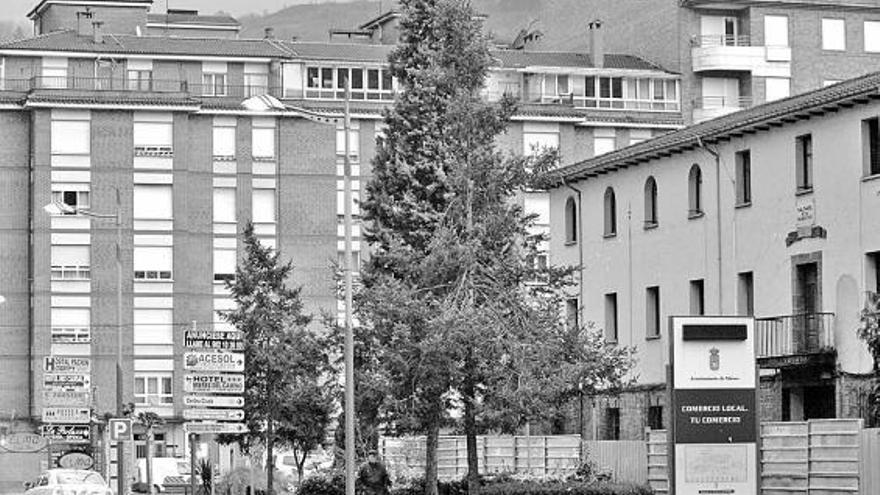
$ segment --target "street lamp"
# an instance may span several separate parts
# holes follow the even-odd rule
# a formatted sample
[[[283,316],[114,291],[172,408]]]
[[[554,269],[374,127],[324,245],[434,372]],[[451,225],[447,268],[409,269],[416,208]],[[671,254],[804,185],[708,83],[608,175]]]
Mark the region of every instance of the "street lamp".
[[[70,215],[77,214],[100,219],[113,219],[115,223],[116,237],[116,245],[115,254],[117,282],[116,287],[116,314],[117,336],[116,371],[116,410],[117,417],[124,417],[122,354],[122,334],[123,330],[122,317],[122,258],[121,254],[122,244],[121,202],[119,190],[115,189],[116,208],[114,213],[99,213],[87,208],[75,207],[59,201],[54,200],[42,208],[51,215]],[[117,495],[126,495],[125,456],[125,442],[120,440],[117,444]]]

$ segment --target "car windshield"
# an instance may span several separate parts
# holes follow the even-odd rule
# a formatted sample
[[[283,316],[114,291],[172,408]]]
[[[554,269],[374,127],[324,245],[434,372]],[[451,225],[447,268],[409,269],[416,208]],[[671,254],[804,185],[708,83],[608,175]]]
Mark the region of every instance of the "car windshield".
[[[95,472],[81,471],[69,471],[65,472],[58,472],[56,476],[56,480],[58,484],[104,484],[104,481],[100,474]]]

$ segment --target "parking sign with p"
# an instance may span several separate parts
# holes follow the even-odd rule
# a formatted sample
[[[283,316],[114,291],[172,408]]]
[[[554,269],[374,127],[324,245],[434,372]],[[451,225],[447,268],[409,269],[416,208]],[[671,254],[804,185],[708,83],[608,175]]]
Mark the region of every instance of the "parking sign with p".
[[[109,421],[110,437],[111,441],[129,441],[133,440],[132,423],[131,419],[110,419]]]

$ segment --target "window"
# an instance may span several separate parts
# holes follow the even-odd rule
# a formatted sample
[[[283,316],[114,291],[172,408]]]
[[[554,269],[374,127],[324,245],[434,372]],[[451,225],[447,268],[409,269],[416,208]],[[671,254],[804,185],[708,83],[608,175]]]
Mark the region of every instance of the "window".
[[[616,144],[616,134],[614,129],[596,128],[594,131],[594,156],[598,156],[615,150]]]
[[[172,279],[173,257],[173,251],[171,246],[141,246],[135,245],[133,251],[134,263],[134,279],[141,281],[168,281]]]
[[[53,189],[60,186],[66,190],[52,190],[52,202],[66,205],[70,207],[72,211],[61,213],[65,215],[75,215],[79,209],[90,209],[90,194],[88,190],[81,190],[89,187],[85,184],[57,185],[53,184]],[[78,190],[72,190],[75,186]]]
[[[133,194],[133,215],[135,219],[141,219],[154,220],[159,219],[163,220],[172,219],[172,186],[168,185],[140,184],[135,184]]]
[[[630,134],[629,145],[633,145],[651,139],[652,135],[651,130],[637,129],[631,129]]]
[[[530,101],[557,102],[571,100],[576,107],[587,108],[596,108],[665,111],[677,111],[679,107],[679,80],[673,79],[604,77],[573,75],[564,76],[533,74],[526,78],[526,93]],[[541,97],[541,80],[543,76],[543,97]],[[548,80],[557,83],[548,85]],[[560,87],[559,81],[566,81]],[[563,89],[567,91],[563,93],[558,92]]]
[[[864,52],[880,52],[880,21],[864,21]]]
[[[764,15],[764,40],[765,46],[772,47],[789,47],[788,16],[780,15]]]
[[[51,325],[51,342],[54,344],[78,344],[90,342],[90,308],[83,308],[52,307],[50,311]]]
[[[202,95],[209,96],[225,96],[227,93],[226,82],[227,64],[224,62],[202,62]]]
[[[754,316],[754,287],[753,272],[742,272],[738,274],[738,286],[737,311],[740,316]]]
[[[245,98],[269,93],[268,92],[268,76],[269,68],[267,64],[251,63],[245,63],[244,72]]]
[[[735,153],[736,191],[736,204],[739,206],[751,204],[752,199],[751,182],[751,163],[750,150],[744,150]]]
[[[656,405],[654,406],[648,406],[648,414],[647,423],[649,428],[653,430],[662,430],[664,422],[663,421],[663,406]]]
[[[88,156],[90,152],[90,112],[75,112],[53,111],[50,132],[52,158],[62,155],[68,158],[72,156]]]
[[[236,189],[232,188],[222,188],[218,187],[213,189],[213,223],[236,223]]]
[[[172,376],[169,374],[147,374],[139,373],[135,375],[134,400],[135,404],[151,406],[173,405],[172,382]]]
[[[577,298],[568,298],[566,302],[565,312],[566,324],[569,328],[577,328],[580,326],[579,319],[579,304]]]
[[[350,160],[353,162],[359,162],[359,138],[360,126],[358,121],[352,121],[349,130],[349,143],[348,141]],[[340,121],[337,125],[336,134],[336,150],[337,160],[341,160],[344,159],[345,151],[344,128],[344,124]]]
[[[276,219],[275,189],[254,189],[252,194],[252,214],[254,223],[275,223]]]
[[[262,119],[254,118],[252,130],[252,155],[255,160],[274,160],[276,155],[276,136],[275,119]]]
[[[620,408],[606,408],[606,417],[605,440],[620,440]]]
[[[67,88],[68,84],[68,59],[55,57],[42,57],[42,69],[40,87],[45,88]]]
[[[658,286],[646,287],[646,334],[647,338],[658,338],[660,335],[660,290]]]
[[[653,177],[650,177],[646,180],[644,192],[644,224],[645,228],[649,228],[656,227],[658,224],[657,186],[656,181]]]
[[[220,281],[233,280],[235,276],[237,261],[236,249],[221,249],[216,247],[213,251],[213,269],[214,273],[213,277],[214,281]]]
[[[705,303],[704,280],[700,279],[690,281],[690,315],[705,315]]]
[[[618,318],[617,295],[616,293],[605,294],[605,336],[607,342],[618,342]]]
[[[869,176],[880,174],[880,121],[877,117],[863,120],[862,127],[863,158],[864,166],[864,174]]]
[[[524,123],[523,142],[523,156],[532,156],[537,155],[548,149],[557,149],[559,146],[559,128],[557,124],[529,123]]]
[[[170,156],[173,151],[173,123],[171,114],[138,112],[134,114],[133,137],[135,154],[141,156]]]
[[[130,59],[126,61],[126,75],[128,89],[132,91],[151,91],[153,88],[152,78],[153,70],[153,64],[151,59]]]
[[[88,245],[51,245],[51,280],[88,280],[90,277],[90,251]]]
[[[822,50],[831,50],[842,51],[846,49],[845,22],[843,19],[834,19],[822,18]]]
[[[317,99],[345,99],[345,81],[348,77],[351,81],[351,100],[382,100],[389,101],[393,99],[394,89],[394,82],[389,70],[378,68],[354,67],[319,67],[314,66],[306,68],[306,98]]]
[[[702,204],[702,176],[700,167],[696,164],[693,164],[690,170],[688,178],[688,199],[689,217],[691,218],[698,217],[703,215]]]
[[[232,119],[228,120],[224,119],[215,119],[213,130],[213,156],[214,160],[234,160],[236,156],[236,122]]]
[[[610,187],[606,189],[604,197],[604,235],[607,237],[616,235],[617,231],[616,204],[615,194],[613,189]]]
[[[790,79],[788,78],[767,77],[765,80],[765,101],[768,102],[790,97]]]
[[[133,343],[135,347],[135,354],[173,354],[173,309],[133,309]]]
[[[872,292],[880,294],[880,251],[866,253],[866,290]]]
[[[813,184],[813,172],[812,139],[810,134],[796,137],[796,186],[798,192],[804,192],[812,190]]]
[[[360,181],[354,179],[351,183],[351,196],[350,200],[351,213],[354,217],[358,217],[360,214],[360,200],[359,202]],[[343,217],[345,213],[345,207],[344,180],[337,180],[337,217]]]
[[[572,244],[577,242],[578,234],[578,214],[577,203],[574,197],[570,197],[566,199],[565,208],[565,240],[567,244]]]

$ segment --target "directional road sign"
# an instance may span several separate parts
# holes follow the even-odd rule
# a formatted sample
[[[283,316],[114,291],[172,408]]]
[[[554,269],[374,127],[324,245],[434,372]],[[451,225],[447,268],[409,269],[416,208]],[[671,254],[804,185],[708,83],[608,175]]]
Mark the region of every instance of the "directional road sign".
[[[193,351],[184,354],[184,367],[187,370],[202,371],[214,371],[243,372],[245,367],[244,354],[226,351]]]
[[[42,412],[42,422],[47,423],[89,424],[90,420],[90,412],[89,408],[68,407],[45,407]]]
[[[183,418],[187,420],[209,420],[232,421],[239,421],[244,419],[244,412],[240,409],[214,409],[192,408],[192,409],[183,409]]]
[[[191,348],[198,348],[224,350],[236,350],[240,351],[244,349],[243,332],[237,331],[194,330],[187,330],[185,333],[184,342],[185,346]]]
[[[51,373],[83,373],[88,374],[91,370],[91,359],[86,357],[48,356],[44,358],[44,371]]]
[[[228,434],[243,433],[247,431],[246,425],[242,423],[209,423],[205,422],[199,423],[184,423],[183,428],[186,433],[207,434]]]
[[[184,376],[184,391],[191,393],[237,393],[239,394],[244,392],[244,376],[239,374],[232,375],[210,374],[193,374]]]
[[[240,396],[200,396],[188,395],[184,397],[184,405],[188,407],[213,407],[236,408],[240,408],[244,406],[244,398]]]
[[[53,424],[51,425],[43,425],[41,428],[41,435],[48,440],[56,442],[71,443],[90,443],[91,434],[89,425],[75,425]]]
[[[86,391],[49,390],[43,390],[43,396],[44,404],[48,406],[75,406],[86,407],[90,405],[90,393]]]
[[[90,375],[87,373],[44,373],[44,385],[46,389],[51,390],[78,391],[89,391],[91,387]]]

